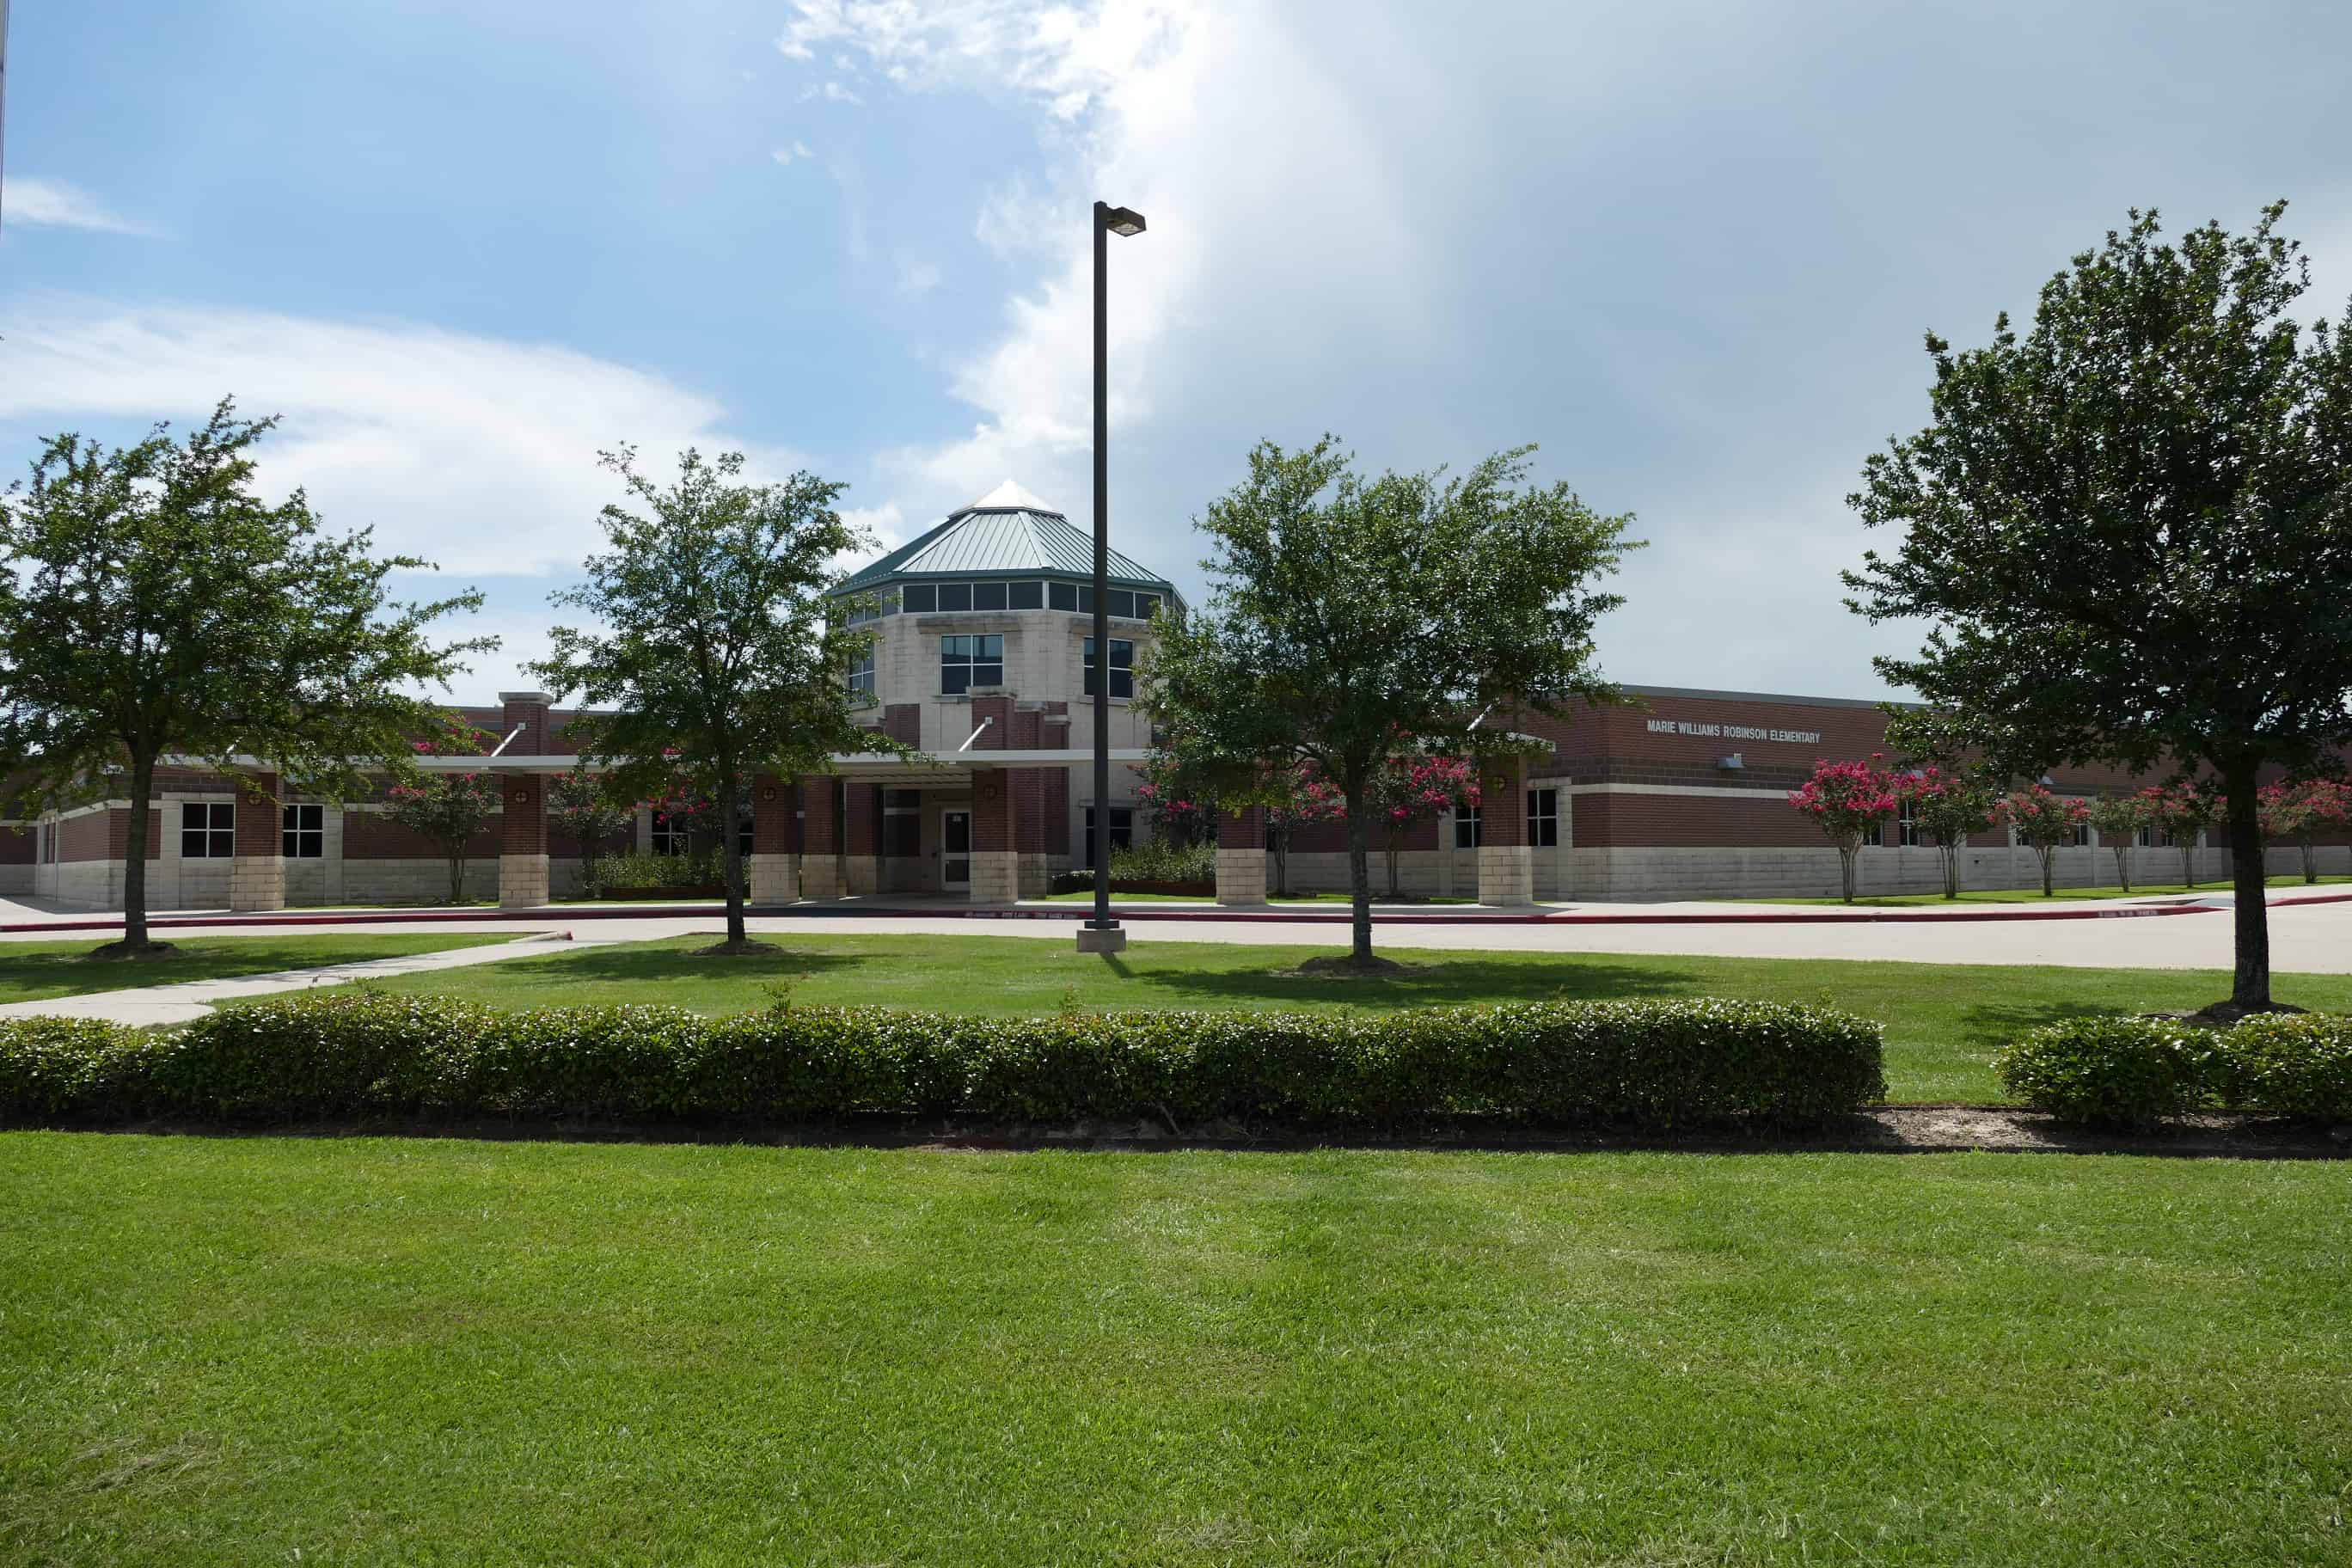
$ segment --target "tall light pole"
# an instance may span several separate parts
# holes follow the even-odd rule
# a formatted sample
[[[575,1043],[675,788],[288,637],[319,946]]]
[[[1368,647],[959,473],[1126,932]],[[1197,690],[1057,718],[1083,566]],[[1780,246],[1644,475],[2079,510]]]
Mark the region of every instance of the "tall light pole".
[[[1093,208],[1094,316],[1093,329],[1094,477],[1093,669],[1095,679],[1092,837],[1095,895],[1093,918],[1077,936],[1080,952],[1118,952],[1125,947],[1125,935],[1110,914],[1110,827],[1108,470],[1107,466],[1107,237],[1112,233],[1128,237],[1145,232],[1145,219],[1138,212],[1097,201]]]

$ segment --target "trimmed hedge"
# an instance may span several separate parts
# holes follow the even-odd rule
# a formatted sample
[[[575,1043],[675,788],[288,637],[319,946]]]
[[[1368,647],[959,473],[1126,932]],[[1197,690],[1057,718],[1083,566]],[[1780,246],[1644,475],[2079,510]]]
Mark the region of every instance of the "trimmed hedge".
[[[1885,1097],[1880,1026],[1849,1015],[1802,1006],[1716,1001],[1560,1003],[1358,1016],[1331,1013],[1168,1012],[1002,1018],[905,1013],[877,1008],[780,1008],[715,1020],[664,1006],[500,1011],[455,1000],[352,992],[326,993],[218,1012],[167,1037],[46,1019],[0,1025],[0,1115],[13,1121],[127,1120],[160,1115],[250,1122],[373,1114],[821,1121],[864,1115],[963,1116],[1010,1123],[1150,1119],[1188,1127],[1225,1121],[1401,1128],[1468,1117],[1549,1125],[1624,1121],[1659,1129],[1750,1117],[1785,1125],[1815,1121]]]
[[[2325,1121],[2352,1121],[2352,1017],[2274,1013],[2249,1017],[2225,1032],[2162,1020],[2119,1016],[2072,1020],[2033,1031],[2009,1045],[1994,1060],[1995,1070],[2011,1091],[2030,1105],[2068,1121],[2096,1125],[2145,1127],[2163,1119],[2219,1106]]]

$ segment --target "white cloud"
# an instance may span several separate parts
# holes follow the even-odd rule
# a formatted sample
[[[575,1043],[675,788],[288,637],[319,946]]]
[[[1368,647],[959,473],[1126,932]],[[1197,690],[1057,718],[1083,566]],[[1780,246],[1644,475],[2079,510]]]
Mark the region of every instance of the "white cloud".
[[[912,297],[923,294],[937,287],[943,279],[943,271],[938,264],[901,252],[897,256],[898,289],[901,294]]]
[[[751,447],[724,434],[719,405],[659,375],[568,350],[400,324],[333,321],[236,310],[110,311],[64,305],[17,309],[1,327],[13,364],[0,383],[0,420],[169,419],[183,429],[231,393],[246,415],[283,414],[284,424],[262,444],[260,482],[272,493],[302,485],[331,528],[374,525],[379,545],[432,559],[455,576],[570,573],[595,543],[597,510],[616,493],[595,454],[630,441],[653,468],[689,444],[709,452],[743,447],[758,472],[777,476],[804,465],[794,453]]]
[[[814,154],[805,142],[796,140],[788,146],[772,149],[771,156],[779,165],[788,165],[796,159],[804,160],[812,158]]]
[[[802,92],[801,101],[816,100],[858,105],[864,101],[860,96],[837,80],[828,80],[819,85],[812,85]]]
[[[137,237],[153,237],[155,230],[116,214],[93,196],[73,185],[61,182],[11,176],[0,184],[0,226],[18,224],[73,228]]]

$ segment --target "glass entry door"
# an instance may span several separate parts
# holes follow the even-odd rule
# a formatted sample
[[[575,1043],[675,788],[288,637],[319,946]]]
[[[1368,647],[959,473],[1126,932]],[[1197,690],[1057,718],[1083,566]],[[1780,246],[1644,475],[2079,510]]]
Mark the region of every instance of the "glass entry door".
[[[941,814],[941,887],[944,891],[968,891],[971,884],[971,818],[970,811],[948,810]]]

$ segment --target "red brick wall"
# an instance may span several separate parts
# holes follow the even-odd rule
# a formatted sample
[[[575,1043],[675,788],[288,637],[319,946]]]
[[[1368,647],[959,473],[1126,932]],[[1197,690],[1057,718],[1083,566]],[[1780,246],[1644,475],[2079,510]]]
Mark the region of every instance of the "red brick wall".
[[[0,829],[0,865],[26,865],[35,863],[38,847],[37,831],[30,827]]]
[[[841,852],[835,794],[840,783],[831,775],[816,774],[805,776],[799,783],[798,790],[803,814],[803,853],[814,855],[835,855]]]
[[[239,789],[235,805],[235,852],[238,858],[272,858],[279,856],[282,847],[283,811],[277,798],[278,781],[276,774],[256,774],[249,785]]]
[[[1765,797],[1705,797],[1622,793],[1597,793],[1572,796],[1572,840],[1577,847],[1822,847],[1827,841],[1816,826],[1780,800]]]
[[[493,775],[500,793],[501,809],[499,848],[501,854],[533,855],[545,854],[548,847],[545,826],[545,776],[537,774],[509,773]]]
[[[854,780],[845,783],[844,801],[844,830],[845,854],[851,857],[872,857],[877,853],[879,846],[879,786],[868,782]]]
[[[446,852],[439,841],[402,826],[376,812],[347,812],[343,818],[343,855],[347,860],[441,858]],[[472,857],[494,857],[501,851],[501,820],[494,818],[468,840],[466,852]]]

